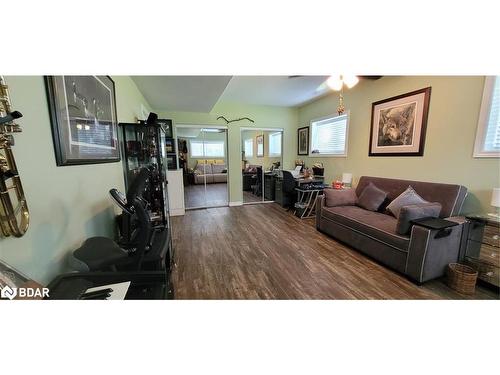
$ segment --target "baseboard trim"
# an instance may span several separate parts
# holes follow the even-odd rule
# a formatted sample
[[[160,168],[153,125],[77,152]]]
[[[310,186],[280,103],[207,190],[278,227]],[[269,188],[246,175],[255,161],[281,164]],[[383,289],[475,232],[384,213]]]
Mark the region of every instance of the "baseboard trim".
[[[185,209],[181,208],[179,209],[171,209],[169,212],[170,216],[181,216],[185,215]]]
[[[243,202],[241,201],[237,201],[235,202],[229,202],[229,206],[231,207],[238,206],[242,206],[243,204]]]

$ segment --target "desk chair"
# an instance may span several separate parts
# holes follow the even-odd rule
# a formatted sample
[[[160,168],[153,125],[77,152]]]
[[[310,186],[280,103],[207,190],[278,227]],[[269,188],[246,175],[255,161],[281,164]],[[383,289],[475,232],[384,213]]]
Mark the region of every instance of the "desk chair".
[[[263,175],[261,166],[259,166],[258,168],[257,166],[256,180],[254,185],[252,185],[252,192],[253,190],[254,195],[261,196],[262,194],[262,177]]]
[[[297,185],[296,179],[295,179],[290,171],[283,170],[282,190],[284,195],[286,195],[287,199],[285,200],[289,203],[287,204],[288,210],[293,209],[296,198],[296,193],[295,189]]]

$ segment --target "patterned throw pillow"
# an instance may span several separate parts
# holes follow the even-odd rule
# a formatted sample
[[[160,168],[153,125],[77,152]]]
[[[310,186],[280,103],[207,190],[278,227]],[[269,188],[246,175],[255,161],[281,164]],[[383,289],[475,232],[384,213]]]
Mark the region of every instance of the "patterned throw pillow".
[[[396,218],[399,218],[401,208],[404,206],[420,204],[429,203],[429,202],[420,197],[412,187],[413,186],[408,186],[408,188],[396,198],[387,206],[387,210],[391,212]]]
[[[357,200],[357,205],[367,210],[372,211],[377,211],[383,203],[387,197],[387,193],[382,190],[378,188],[371,182],[364,188]]]

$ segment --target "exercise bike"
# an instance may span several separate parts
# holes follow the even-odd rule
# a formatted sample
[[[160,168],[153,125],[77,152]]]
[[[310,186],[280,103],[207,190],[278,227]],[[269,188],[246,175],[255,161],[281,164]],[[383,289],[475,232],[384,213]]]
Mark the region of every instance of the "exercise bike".
[[[81,247],[75,250],[70,257],[70,263],[73,268],[82,272],[105,271],[167,271],[170,266],[170,240],[169,228],[165,226],[153,226],[148,209],[150,204],[146,198],[150,179],[152,175],[152,168],[141,168],[128,190],[126,196],[116,189],[111,189],[110,194],[113,200],[123,212],[117,218],[119,236],[118,242],[106,237],[92,237],[85,240]]]

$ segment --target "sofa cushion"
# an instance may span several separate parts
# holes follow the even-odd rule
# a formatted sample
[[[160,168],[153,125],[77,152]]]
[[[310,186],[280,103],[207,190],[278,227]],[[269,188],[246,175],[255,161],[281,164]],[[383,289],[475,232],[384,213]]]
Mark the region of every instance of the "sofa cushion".
[[[212,173],[215,174],[223,173],[223,170],[226,170],[226,165],[224,164],[213,164],[212,167]]]
[[[339,206],[337,207],[323,207],[321,215],[326,218],[346,226],[363,234],[371,237],[384,243],[404,251],[408,250],[410,240],[409,236],[396,234],[397,220],[392,216],[382,213],[369,211],[357,206]]]
[[[409,233],[412,226],[411,221],[414,220],[429,217],[438,218],[442,207],[440,203],[435,202],[433,203],[427,203],[411,205],[404,206],[400,208],[397,224],[396,230],[398,234],[405,234]]]
[[[343,206],[356,205],[357,197],[355,193],[354,189],[347,189],[343,190],[326,188],[323,193],[325,197],[325,205],[328,207]]]
[[[399,218],[400,211],[403,206],[414,205],[418,204],[429,203],[421,197],[416,192],[412,187],[413,186],[408,186],[408,188],[391,202],[387,207],[387,210],[393,214],[397,218]]]
[[[227,174],[225,173],[216,173],[212,175],[214,184],[215,183],[218,183],[227,182]]]
[[[212,174],[212,165],[210,164],[201,164],[199,163],[196,165],[195,172],[196,173],[201,175],[206,174]]]
[[[369,183],[365,188],[359,196],[357,202],[358,205],[363,208],[370,211],[377,211],[384,202],[388,194],[382,190],[378,188],[372,183]]]

